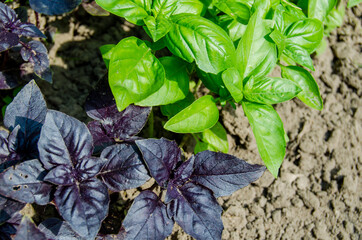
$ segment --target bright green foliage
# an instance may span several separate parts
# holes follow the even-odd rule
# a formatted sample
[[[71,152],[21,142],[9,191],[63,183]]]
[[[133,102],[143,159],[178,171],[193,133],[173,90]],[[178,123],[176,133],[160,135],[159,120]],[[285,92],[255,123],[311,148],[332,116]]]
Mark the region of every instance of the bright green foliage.
[[[189,77],[186,71],[186,63],[183,61],[175,57],[164,57],[159,59],[165,70],[166,77],[162,86],[159,90],[154,93],[136,104],[142,106],[154,106],[165,105],[170,104],[176,102],[185,98],[189,91]]]
[[[110,61],[109,74],[109,83],[113,94],[115,98],[118,110],[121,111],[126,108],[129,104],[139,102],[155,92],[162,86],[165,78],[165,72],[163,67],[159,60],[151,53],[151,49],[147,47],[144,42],[134,37],[130,37],[124,39],[117,44],[112,51],[112,56]]]
[[[148,16],[144,21],[147,27],[146,29],[149,31],[152,38],[155,42],[162,38],[163,37],[168,33],[172,26],[171,24],[172,24],[168,19],[161,16],[160,16],[156,18],[152,16]]]
[[[195,101],[195,97],[194,96],[190,91],[187,96],[183,99],[176,102],[172,104],[166,105],[162,105],[161,107],[161,111],[163,115],[169,117],[167,118],[171,118],[184,109],[190,105]]]
[[[214,0],[213,3],[219,10],[225,13],[237,21],[241,23],[246,24],[248,23],[250,17],[250,13],[251,9],[244,3],[240,1],[236,0]]]
[[[249,121],[255,137],[260,155],[269,171],[271,172],[274,177],[278,176],[279,169],[283,161],[286,151],[285,146],[286,148],[285,134],[282,121],[277,113],[272,106],[248,102],[242,102],[243,110]]]
[[[222,79],[225,85],[229,91],[233,98],[236,102],[240,102],[243,98],[243,80],[239,72],[236,68],[229,68],[223,72],[222,75]]]
[[[325,18],[337,3],[339,1],[337,0],[308,0],[308,17],[311,18],[315,18],[321,21],[323,21]]]
[[[102,57],[107,69],[109,68],[109,64],[112,54],[112,49],[117,45],[113,44],[106,44],[108,45],[104,45],[100,47],[100,52],[101,50]]]
[[[288,67],[282,66],[282,76],[295,82],[303,90],[296,96],[307,105],[313,108],[318,110],[322,110],[323,109],[323,105],[322,98],[321,98],[318,86],[312,75],[309,72],[302,68],[297,66],[290,66]]]
[[[226,131],[222,125],[218,122],[211,128],[206,130],[199,134],[197,134],[198,139],[196,139],[197,142],[194,150],[195,154],[202,151],[207,150],[216,151],[220,151],[226,153],[228,152],[228,147],[227,135]]]
[[[198,99],[189,106],[184,109],[171,118],[164,126],[165,129],[171,131],[179,133],[198,133],[210,128],[215,125],[218,120],[219,116],[219,112],[217,107],[212,96],[207,95]]]
[[[244,95],[247,100],[251,102],[259,103],[264,104],[274,104],[286,101],[291,99],[295,97],[301,90],[298,85],[294,83],[294,82],[284,78],[276,78],[266,77],[261,79],[257,79],[251,78],[246,84],[244,88]]]

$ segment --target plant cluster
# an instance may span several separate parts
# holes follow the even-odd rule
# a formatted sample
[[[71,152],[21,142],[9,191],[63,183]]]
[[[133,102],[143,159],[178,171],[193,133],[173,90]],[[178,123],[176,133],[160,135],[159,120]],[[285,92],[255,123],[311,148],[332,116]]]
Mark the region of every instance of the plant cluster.
[[[125,239],[162,239],[171,234],[175,220],[188,234],[198,239],[220,239],[223,228],[221,217],[222,210],[216,201],[217,197],[228,195],[258,179],[265,170],[264,166],[249,164],[242,160],[227,154],[203,151],[185,161],[182,157],[181,150],[175,142],[165,139],[144,139],[134,137],[143,127],[150,113],[150,107],[139,107],[131,105],[122,112],[118,111],[110,94],[103,94],[110,89],[103,83],[99,85],[96,92],[91,93],[87,103],[87,114],[95,120],[88,123],[88,127],[83,123],[63,113],[47,109],[43,96],[34,81],[30,81],[18,94],[6,109],[4,121],[5,128],[0,133],[0,167],[1,221],[4,227],[0,233],[6,240],[15,231],[8,231],[8,227],[17,228],[15,239],[26,239],[37,234],[47,236],[39,239],[59,239],[70,233],[77,239],[95,239],[103,221],[108,214],[109,202],[109,191],[117,192],[138,187],[145,183],[152,177],[166,193],[162,202],[162,190],[159,196],[150,189],[141,192],[132,205],[123,223]],[[37,227],[26,217],[19,223],[19,218],[14,227],[12,217],[28,203],[35,203],[39,205],[45,205],[51,202],[55,204],[64,221],[53,219],[46,220]],[[54,231],[54,225],[64,226],[62,231]]]
[[[52,74],[49,65],[49,59],[47,50],[42,42],[35,40],[28,41],[28,38],[46,38],[44,34],[34,25],[27,22],[27,16],[23,17],[19,19],[15,11],[3,3],[0,2],[0,58],[2,62],[0,66],[0,89],[10,89],[16,87],[26,78],[35,78],[34,73],[30,76],[26,76],[28,73],[26,68],[29,64],[23,63],[18,59],[19,53],[23,61],[29,62],[31,67],[36,76],[49,82],[52,82]]]

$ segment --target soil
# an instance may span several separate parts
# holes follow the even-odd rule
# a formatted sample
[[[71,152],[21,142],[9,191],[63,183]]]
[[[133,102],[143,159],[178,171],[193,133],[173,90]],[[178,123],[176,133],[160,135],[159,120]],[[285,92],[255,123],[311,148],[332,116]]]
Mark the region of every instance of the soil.
[[[362,222],[361,205],[362,191],[361,185],[362,159],[361,139],[362,133],[362,107],[361,103],[362,87],[361,81],[362,73],[362,57],[361,53],[362,33],[361,18],[362,4],[346,11],[344,25],[330,34],[326,51],[321,55],[314,58],[316,71],[312,73],[318,83],[324,103],[324,109],[319,112],[308,107],[298,100],[289,101],[275,106],[284,123],[284,127],[290,140],[287,146],[287,153],[278,179],[274,179],[268,171],[258,181],[228,197],[224,197],[217,199],[224,210],[222,217],[225,228],[221,239],[362,239]],[[81,8],[71,14],[59,17],[40,16],[40,29],[56,29],[55,42],[48,46],[53,73],[53,85],[42,81],[38,82],[45,96],[49,108],[59,110],[84,121],[89,121],[82,107],[89,91],[106,72],[98,47],[104,44],[116,43],[125,37],[133,35],[142,38],[146,38],[143,29],[134,26],[115,16],[103,17],[93,17],[88,14]],[[262,164],[250,126],[240,106],[234,109],[229,105],[221,110],[221,121],[227,130],[230,147],[229,153],[253,163]],[[173,233],[168,239],[193,239],[176,226]],[[134,197],[135,193],[129,192],[128,196]]]

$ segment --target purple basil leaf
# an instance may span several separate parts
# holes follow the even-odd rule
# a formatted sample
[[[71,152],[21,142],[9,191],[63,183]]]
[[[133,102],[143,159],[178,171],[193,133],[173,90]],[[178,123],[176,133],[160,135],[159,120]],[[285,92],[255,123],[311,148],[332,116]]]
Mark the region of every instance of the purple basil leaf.
[[[78,120],[63,113],[52,110],[48,110],[44,124],[42,128],[38,145],[40,158],[46,169],[49,170],[58,165],[76,166],[78,162],[84,158],[89,159],[91,156],[93,150],[92,141],[92,137],[86,125]]]
[[[19,69],[15,69],[11,68],[9,69],[0,71],[0,89],[10,89],[14,88],[20,84],[21,80],[18,76],[19,73]]]
[[[17,230],[14,240],[45,240],[47,239],[44,233],[39,230],[38,228],[30,218],[26,216],[24,216]]]
[[[87,126],[90,131],[93,138],[93,140],[95,148],[95,152],[97,153],[101,151],[105,148],[111,145],[116,143],[115,139],[112,137],[108,136],[104,128],[103,127],[101,122],[97,121],[92,121],[88,123]]]
[[[85,240],[85,238],[80,237],[70,226],[67,222],[61,220],[56,218],[49,218],[39,224],[38,228],[46,235],[47,239],[68,240]]]
[[[44,180],[52,183],[58,185],[66,185],[64,186],[75,184],[75,180],[76,181],[73,175],[73,170],[70,166],[66,165],[58,165],[49,171],[48,173],[44,178]]]
[[[160,200],[157,195],[150,191],[143,191],[136,197],[123,222],[123,225],[126,231],[126,240],[130,239],[135,240],[163,240],[172,233],[174,222],[168,218],[166,207]]]
[[[151,107],[143,107],[132,105],[129,106],[124,110],[120,112],[117,109],[116,104],[111,91],[106,76],[98,83],[95,90],[91,92],[87,99],[85,106],[86,111],[89,117],[99,121],[99,123],[93,121],[88,124],[89,129],[96,140],[95,142],[101,145],[102,143],[107,144],[111,141],[108,140],[111,139],[113,144],[114,139],[122,140],[126,140],[139,133],[146,123],[149,115],[151,111]]]
[[[4,130],[0,129],[0,163],[4,162],[2,160],[8,156],[9,156],[10,153],[8,147],[8,142],[9,132],[6,130]]]
[[[222,209],[210,190],[202,186],[194,184],[192,181],[177,189],[178,195],[176,199],[175,199],[167,205],[168,214],[175,220],[186,233],[199,240],[221,239],[221,236],[223,228],[223,224],[221,218]]]
[[[39,13],[42,13],[48,15],[58,15],[69,12],[76,8],[81,2],[81,0],[50,0],[52,1],[46,0],[29,0],[30,5],[32,9]]]
[[[0,224],[8,220],[16,213],[22,209],[25,205],[25,204],[11,199],[0,195]]]
[[[34,68],[34,73],[39,77],[51,83],[52,83],[52,74],[50,68],[50,64],[47,50],[43,43],[42,43],[38,41],[34,40],[29,42],[24,46],[22,47],[20,53],[24,61],[28,61],[33,64]]]
[[[24,123],[23,119],[29,119],[36,122],[40,123],[44,122],[47,110],[46,104],[43,96],[39,88],[36,84],[34,80],[32,80],[22,89],[8,106],[5,113],[4,120],[4,124],[7,128],[11,129],[20,124],[23,129],[27,129],[26,124],[27,124],[26,120]]]
[[[17,34],[5,31],[1,31],[3,32],[0,32],[0,52],[2,52],[11,48],[17,45],[18,45],[19,41],[19,37]]]
[[[34,25],[30,23],[23,23],[19,21],[17,23],[12,26],[12,30],[11,32],[16,34],[19,35],[27,37],[31,37],[46,38],[46,36]]]
[[[177,185],[182,185],[189,179],[192,174],[194,170],[194,157],[191,157],[190,159],[184,162],[178,167],[174,173],[174,177],[172,181]]]
[[[137,140],[136,143],[141,152],[150,172],[151,175],[161,187],[167,188],[167,182],[169,179],[172,171],[175,167],[177,163],[181,161],[181,151],[176,142],[162,138],[160,139],[153,139]]]
[[[14,23],[17,19],[17,17],[15,11],[6,5],[4,3],[0,2],[0,23],[1,21],[4,26]]]
[[[101,154],[101,158],[107,160],[99,175],[110,190],[115,192],[138,187],[142,185],[150,178],[146,169],[142,161],[142,157],[135,145],[123,143],[123,144],[114,145],[110,146],[103,150]]]
[[[58,186],[58,187],[55,193],[55,202],[61,215],[69,224],[73,230],[83,237],[89,239],[94,239],[99,231],[102,222],[108,214],[109,200],[108,191],[106,185],[96,178],[92,178],[92,179],[76,184],[68,186]]]
[[[84,181],[89,179],[97,175],[100,171],[104,164],[104,162],[99,158],[95,157],[91,157],[89,158],[84,158],[79,161],[75,167],[77,174],[77,180],[80,181]]]
[[[231,155],[207,151],[199,152],[195,157],[195,169],[192,175],[191,179],[197,183],[201,184],[212,190],[214,193],[215,197],[226,196],[231,194],[237,190],[246,186],[260,177],[266,169],[265,166],[248,164],[247,162]]]
[[[7,197],[26,203],[36,203],[40,205],[44,205],[51,201],[51,197],[52,185],[47,183],[43,181],[46,171],[42,166],[38,159],[34,159],[21,163],[15,167],[9,168],[0,174],[0,194]]]
[[[12,240],[11,235],[13,235],[15,234],[17,230],[16,229],[12,224],[8,223],[5,223],[0,225],[0,239],[3,240]]]

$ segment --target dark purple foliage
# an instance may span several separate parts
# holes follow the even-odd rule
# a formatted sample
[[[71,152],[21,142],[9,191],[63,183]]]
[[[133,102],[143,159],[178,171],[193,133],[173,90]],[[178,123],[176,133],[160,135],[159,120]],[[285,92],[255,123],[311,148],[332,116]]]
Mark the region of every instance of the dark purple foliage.
[[[44,205],[51,201],[51,195],[52,185],[43,181],[47,171],[43,168],[41,163],[36,159],[23,162],[19,164],[15,167],[10,167],[0,174],[0,194],[7,197],[26,203],[36,203],[40,205]]]
[[[159,139],[155,139],[137,140],[136,143],[142,153],[144,159],[150,171],[151,176],[153,177],[160,186],[166,188],[167,186],[167,182],[171,175],[173,169],[175,168],[177,163],[181,161],[181,151],[176,142],[163,138]]]
[[[128,212],[127,216],[123,222],[124,227],[127,228],[125,240],[153,240],[164,239],[172,233],[174,222],[168,217],[166,207],[161,201],[156,194],[150,191],[143,191],[137,196]]]
[[[108,211],[109,197],[106,185],[94,177],[100,170],[103,163],[100,159],[91,156],[93,150],[92,141],[92,137],[86,125],[75,119],[60,112],[48,110],[38,145],[39,149],[40,158],[46,168],[50,171],[44,179],[58,185],[55,195],[55,202],[61,215],[77,233],[83,237],[90,239],[94,239],[100,229],[101,223],[107,215]],[[59,176],[64,175],[64,177]]]
[[[11,199],[0,195],[0,224],[8,220],[16,213],[22,209],[25,205],[25,203],[22,203]]]
[[[13,131],[11,135],[15,137],[15,139],[9,142],[9,149],[11,156],[11,160],[25,160],[38,158],[38,150],[37,143],[40,135],[40,131],[45,118],[47,109],[45,101],[42,94],[35,81],[31,81],[22,89],[8,106],[5,113],[4,120],[4,125],[9,129]],[[18,127],[18,130],[14,129]]]
[[[1,1],[0,3],[0,30],[4,29],[13,24],[17,21],[17,16],[14,10],[9,7],[3,3]]]
[[[12,224],[8,223],[5,223],[0,225],[0,239],[3,240],[12,240],[11,235],[14,235],[16,233],[16,229]]]
[[[45,234],[47,239],[71,240],[85,240],[85,238],[80,237],[69,225],[68,223],[59,219],[55,218],[49,218],[39,224],[38,228],[41,231]]]
[[[221,218],[222,209],[213,195],[212,191],[202,186],[194,184],[193,182],[189,182],[172,190],[175,197],[175,199],[168,204],[168,213],[180,226],[188,234],[197,239],[221,239],[221,236],[223,228],[223,224]]]
[[[106,160],[105,164],[99,174],[103,181],[109,189],[115,192],[138,187],[142,185],[150,178],[146,169],[142,161],[142,157],[136,146],[132,144],[122,143],[124,144],[114,145],[110,146],[103,150],[101,154],[101,158]]]
[[[26,61],[28,61],[33,64],[34,69],[34,73],[39,77],[51,83],[52,81],[52,73],[50,69],[50,64],[47,50],[43,43],[39,42],[40,41],[33,40],[26,44],[23,44],[23,46],[20,53],[21,53],[22,58]]]
[[[81,3],[81,0],[29,0],[29,1],[31,8],[37,12],[42,13],[48,15],[58,15],[72,11],[75,8]]]
[[[139,133],[146,123],[149,115],[151,111],[151,107],[143,107],[131,105],[124,110],[120,112],[117,109],[116,104],[109,86],[106,75],[97,85],[95,90],[91,92],[86,101],[85,108],[88,116],[95,120],[88,123],[88,127],[93,137],[96,150],[96,152],[119,141],[124,141],[131,140],[135,135]]]
[[[155,139],[137,140],[136,143],[140,150],[152,176],[160,186],[167,189],[165,200],[167,207],[167,214],[183,228],[185,232],[197,239],[221,239],[223,227],[221,216],[222,210],[215,197],[228,195],[258,179],[265,170],[265,167],[257,165],[251,165],[242,160],[227,154],[205,151],[193,156],[188,161],[181,162],[181,152],[176,143],[163,138],[159,140]],[[123,224],[127,232],[138,232],[134,230],[135,222],[142,222],[137,215],[127,215],[127,217],[132,224]],[[146,233],[142,233],[144,239],[163,239],[161,238],[154,238]]]
[[[39,230],[38,228],[32,221],[29,217],[25,216],[24,216],[17,230],[14,240],[47,240],[47,239],[44,233]]]
[[[10,32],[2,31],[4,32],[0,32],[0,52],[2,52],[11,48],[19,44],[19,36],[16,34]]]
[[[213,191],[215,197],[226,196],[231,194],[237,190],[246,186],[260,178],[266,169],[265,166],[248,164],[248,163],[231,155],[208,151],[204,151],[199,153],[195,156],[194,171],[191,178],[195,182],[207,187]]]

